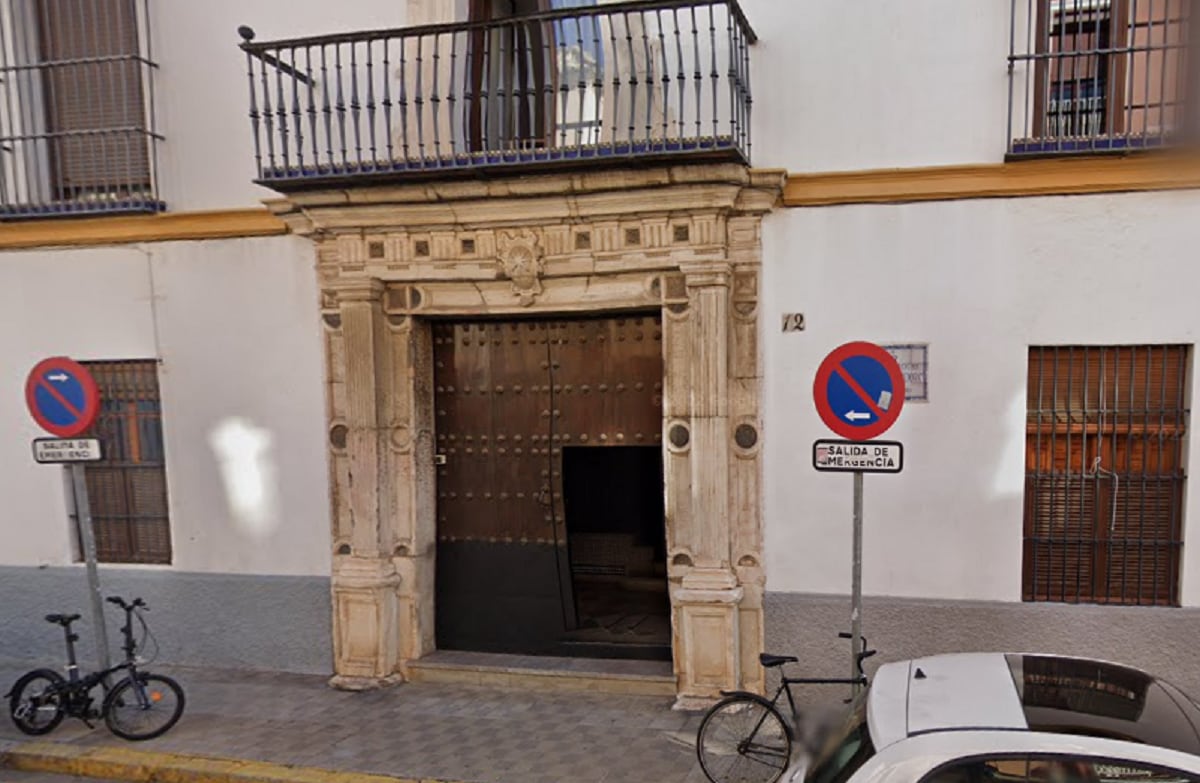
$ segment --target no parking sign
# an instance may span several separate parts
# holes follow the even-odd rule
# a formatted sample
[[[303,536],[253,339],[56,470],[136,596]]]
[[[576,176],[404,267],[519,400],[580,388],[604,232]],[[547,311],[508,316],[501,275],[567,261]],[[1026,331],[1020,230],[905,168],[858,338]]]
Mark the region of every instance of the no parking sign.
[[[100,402],[96,383],[85,367],[66,357],[52,357],[39,362],[30,373],[26,382],[26,401],[33,418],[44,429],[61,438],[73,438],[90,428],[99,412]]]
[[[38,424],[58,438],[40,438],[33,441],[34,459],[40,463],[63,463],[96,461],[101,459],[100,441],[96,439],[75,437],[90,429],[100,411],[100,399],[96,383],[86,368],[67,357],[52,357],[39,362],[28,375],[25,391],[26,401],[31,415]]]
[[[102,459],[99,439],[75,437],[90,429],[100,411],[100,395],[94,379],[85,367],[67,357],[51,357],[37,363],[27,377],[25,388],[26,401],[31,414],[37,424],[58,438],[40,438],[33,441],[34,459],[40,463],[69,463],[77,522],[87,571],[99,665],[101,669],[109,669],[108,645],[97,569],[94,533],[83,463]]]
[[[904,405],[905,389],[903,373],[893,356],[880,346],[865,342],[851,342],[834,349],[820,364],[814,384],[814,397],[818,412],[825,424],[838,435],[853,440],[868,440],[882,434],[895,423]]]

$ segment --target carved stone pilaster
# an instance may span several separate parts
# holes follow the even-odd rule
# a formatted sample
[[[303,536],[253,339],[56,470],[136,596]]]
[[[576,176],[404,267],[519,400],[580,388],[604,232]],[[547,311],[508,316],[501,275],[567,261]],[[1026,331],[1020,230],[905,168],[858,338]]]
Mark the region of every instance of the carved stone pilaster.
[[[335,325],[341,342],[337,357],[342,399],[336,405],[336,418],[330,421],[331,445],[335,460],[344,461],[347,481],[337,483],[337,502],[346,506],[343,540],[335,553],[333,574],[335,686],[358,689],[392,682],[397,676],[399,661],[398,588],[402,582],[390,558],[394,535],[388,511],[394,492],[385,413],[393,385],[379,380],[391,378],[391,360],[381,302],[383,284],[368,278],[337,283],[326,290],[326,304],[336,305]]]
[[[692,535],[689,543],[695,567],[710,569],[726,569],[730,568],[728,525],[725,510],[728,506],[729,306],[729,269],[727,264],[720,263],[690,264],[682,267],[688,294],[691,326],[689,337],[688,412],[691,428],[692,453],[690,490],[692,494]]]
[[[398,597],[399,649],[402,662],[418,659],[434,649],[434,608],[431,599],[434,588],[434,552],[436,539],[433,410],[433,362],[429,323],[407,315],[389,314],[387,318],[391,356],[392,404],[388,410],[387,447],[393,468],[387,478],[389,503],[384,520],[391,530],[392,561],[401,578]]]
[[[744,595],[730,561],[729,400],[730,376],[730,266],[722,261],[681,264],[690,327],[683,341],[687,355],[687,402],[677,399],[677,405],[687,409],[675,411],[689,428],[689,482],[672,487],[674,492],[689,492],[690,526],[683,534],[692,566],[682,570],[678,586],[672,591],[675,619],[675,657],[678,669],[678,707],[685,708],[720,695],[721,690],[741,686],[739,603]]]
[[[343,421],[346,428],[346,449],[352,482],[349,498],[351,554],[360,557],[387,557],[390,553],[388,529],[380,517],[381,499],[380,477],[385,469],[386,455],[381,448],[383,436],[381,413],[390,386],[378,382],[389,377],[390,362],[386,345],[386,333],[381,304],[382,284],[370,278],[344,283],[335,288],[343,347],[345,407]]]

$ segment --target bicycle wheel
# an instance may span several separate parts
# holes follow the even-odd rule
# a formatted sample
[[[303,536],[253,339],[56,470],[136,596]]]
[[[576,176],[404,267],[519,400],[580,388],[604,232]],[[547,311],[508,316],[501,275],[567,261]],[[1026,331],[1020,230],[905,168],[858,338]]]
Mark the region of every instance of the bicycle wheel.
[[[169,730],[179,719],[184,709],[185,699],[181,686],[171,678],[162,675],[139,673],[133,677],[127,678],[116,685],[106,698],[103,707],[105,721],[110,731],[121,738],[135,741],[155,738]]]
[[[10,716],[19,730],[29,735],[42,735],[51,731],[60,724],[64,717],[63,689],[65,685],[65,679],[55,671],[47,669],[40,669],[29,672],[21,677],[14,685],[9,694]]]
[[[775,783],[787,766],[791,756],[792,740],[783,716],[766,700],[749,694],[740,694],[726,698],[711,709],[701,723],[697,737],[697,755],[705,775],[714,783]]]

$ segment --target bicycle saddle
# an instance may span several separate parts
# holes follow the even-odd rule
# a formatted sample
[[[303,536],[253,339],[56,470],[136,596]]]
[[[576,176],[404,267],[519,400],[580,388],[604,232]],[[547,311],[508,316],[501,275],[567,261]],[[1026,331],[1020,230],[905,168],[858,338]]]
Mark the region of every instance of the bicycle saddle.
[[[797,656],[789,656],[773,655],[765,653],[761,653],[759,657],[760,664],[766,668],[776,667],[789,662],[798,662]]]
[[[47,622],[63,625],[64,627],[77,620],[82,616],[78,614],[64,615],[66,614],[49,614],[44,617]]]

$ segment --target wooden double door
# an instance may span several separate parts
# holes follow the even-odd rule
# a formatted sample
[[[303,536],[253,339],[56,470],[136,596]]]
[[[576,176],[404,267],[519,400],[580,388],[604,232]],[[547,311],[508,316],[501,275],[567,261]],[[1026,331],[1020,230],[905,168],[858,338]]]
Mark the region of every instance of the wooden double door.
[[[661,434],[663,365],[661,324],[657,313],[581,319],[440,322],[434,326],[437,493],[436,629],[438,648],[537,654],[573,654],[569,640],[587,618],[581,617],[576,585],[579,574],[621,574],[644,567],[648,545],[665,559],[662,522]],[[578,510],[574,518],[587,521],[589,532],[572,537],[570,501],[564,490],[564,462],[580,466],[571,484],[587,487],[590,477],[578,472],[606,462],[563,457],[597,449],[624,449],[641,460],[636,482],[625,480],[607,495],[652,498],[631,511],[628,503],[607,513],[604,501],[584,500],[591,508]],[[639,513],[657,534],[641,532],[620,529]],[[613,517],[612,534],[603,531],[605,514]],[[647,476],[646,465],[657,466],[657,476]]]

